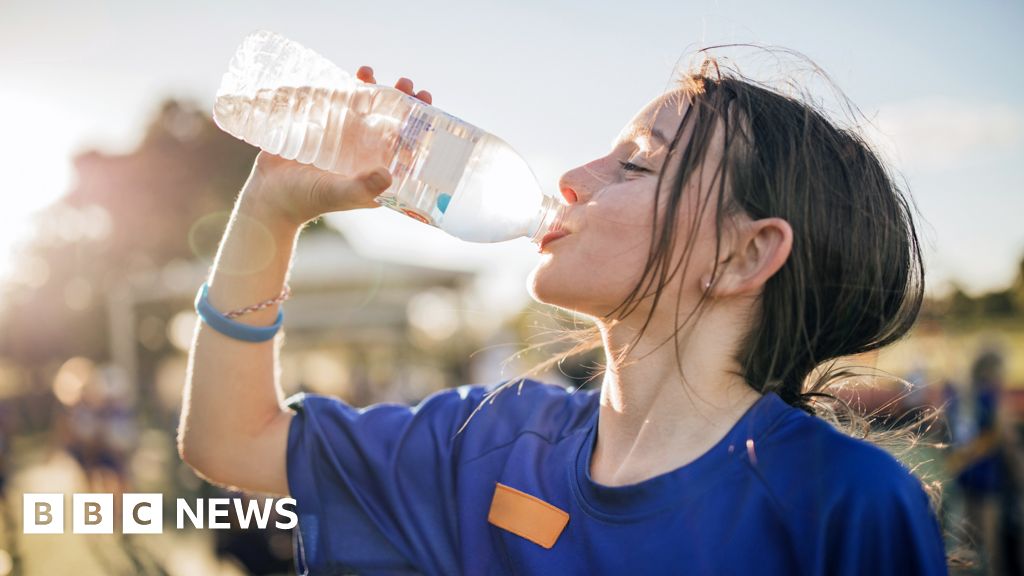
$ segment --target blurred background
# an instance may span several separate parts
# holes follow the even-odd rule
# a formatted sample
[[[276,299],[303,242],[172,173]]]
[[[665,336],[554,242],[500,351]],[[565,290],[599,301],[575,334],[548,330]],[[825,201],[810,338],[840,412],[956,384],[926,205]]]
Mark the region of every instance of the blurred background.
[[[209,115],[217,86],[237,43],[253,29],[272,29],[313,48],[349,71],[371,64],[381,84],[406,76],[433,93],[436,105],[506,139],[527,159],[550,194],[562,172],[600,155],[638,109],[666,89],[698,47],[749,41],[797,49],[819,64],[861,110],[860,124],[905,180],[920,212],[927,258],[928,304],[911,336],[866,362],[912,383],[906,387],[882,385],[852,393],[863,410],[881,410],[883,422],[903,421],[924,405],[946,405],[945,416],[926,437],[946,448],[922,447],[912,456],[927,473],[946,482],[942,519],[977,556],[966,574],[1022,574],[1019,435],[1024,399],[1024,78],[1011,55],[1024,53],[1024,8],[1019,2],[773,3],[734,0],[506,2],[172,2],[6,0],[0,8],[0,574],[291,574],[292,541],[288,531],[168,531],[158,536],[21,536],[22,492],[161,492],[172,514],[175,497],[208,497],[222,492],[198,479],[177,457],[174,442],[188,347],[196,319],[191,300],[209,268],[232,204],[250,168],[256,150],[218,130]],[[573,321],[529,300],[524,281],[538,254],[526,239],[491,245],[468,245],[383,208],[338,214],[307,229],[298,243],[280,374],[284,390],[335,394],[358,406],[381,401],[416,402],[440,388],[507,378],[541,357],[528,355],[503,362],[543,334]],[[598,357],[568,363],[548,381],[583,385]],[[752,77],[778,75],[778,67],[763,60],[735,63]]]

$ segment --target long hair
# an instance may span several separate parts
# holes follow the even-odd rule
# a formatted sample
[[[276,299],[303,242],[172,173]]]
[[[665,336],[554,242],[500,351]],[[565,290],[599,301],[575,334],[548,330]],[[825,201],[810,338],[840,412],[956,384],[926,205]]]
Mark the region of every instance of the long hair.
[[[863,376],[840,362],[846,358],[880,349],[904,337],[915,322],[924,300],[924,265],[911,198],[863,136],[855,128],[840,128],[810,98],[788,95],[729,70],[708,54],[700,66],[682,75],[675,89],[689,102],[658,178],[650,248],[642,276],[625,299],[602,319],[609,324],[626,317],[651,298],[644,325],[622,356],[641,339],[654,316],[665,289],[680,272],[684,277],[699,223],[712,201],[717,206],[715,263],[719,261],[724,225],[733,214],[745,214],[754,219],[778,217],[792,225],[792,252],[783,266],[766,282],[750,327],[736,349],[734,360],[739,374],[751,388],[762,393],[773,392],[789,404],[827,420],[845,432],[884,446],[900,459],[920,442],[920,430],[940,416],[938,410],[924,411],[916,422],[891,430],[874,430],[869,421],[834,392]],[[505,389],[562,362],[601,349],[603,342],[597,325],[562,332],[555,340],[531,348],[569,342],[571,346],[489,393],[480,406]],[[713,182],[690,215],[689,237],[680,239],[679,210],[688,181]],[[674,329],[677,364],[685,384],[678,340],[708,306],[707,291]],[[709,181],[702,174],[717,126],[724,127],[722,157]],[[936,509],[940,498],[940,483],[921,479]],[[681,258],[674,248],[678,240],[684,242]],[[712,270],[712,286],[720,270]]]

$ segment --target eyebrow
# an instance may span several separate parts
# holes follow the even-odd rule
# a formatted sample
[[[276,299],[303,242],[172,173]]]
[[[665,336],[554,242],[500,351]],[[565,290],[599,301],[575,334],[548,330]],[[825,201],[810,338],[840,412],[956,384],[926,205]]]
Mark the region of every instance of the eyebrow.
[[[655,129],[653,130],[649,130],[645,133],[651,135],[655,138],[654,139],[658,141],[663,145],[667,144],[669,140],[665,134],[659,130]]]
[[[630,139],[653,137],[652,139],[664,146],[670,141],[665,134],[659,130],[638,126],[634,126],[626,136]],[[618,142],[617,140],[612,142],[613,148]]]

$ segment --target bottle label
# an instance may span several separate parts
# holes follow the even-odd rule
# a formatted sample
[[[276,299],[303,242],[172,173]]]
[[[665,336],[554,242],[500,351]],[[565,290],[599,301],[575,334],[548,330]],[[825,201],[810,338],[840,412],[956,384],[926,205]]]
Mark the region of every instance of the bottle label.
[[[419,174],[419,179],[426,184],[441,191],[454,194],[456,187],[461,179],[474,148],[474,143],[470,140],[458,137],[445,130],[433,130],[433,138]]]
[[[393,177],[401,179],[412,169],[412,162],[416,154],[416,150],[421,146],[424,136],[432,130],[431,122],[420,111],[422,107],[416,106],[403,125],[398,138],[398,147],[392,170]]]
[[[401,131],[399,139],[401,149],[407,152],[414,152],[421,144],[424,135],[432,130],[432,124],[429,118],[419,112],[415,108],[406,121]]]

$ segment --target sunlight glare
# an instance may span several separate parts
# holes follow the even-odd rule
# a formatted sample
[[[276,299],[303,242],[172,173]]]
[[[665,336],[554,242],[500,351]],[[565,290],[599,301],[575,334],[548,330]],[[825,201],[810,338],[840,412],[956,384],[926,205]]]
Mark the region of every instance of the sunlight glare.
[[[16,247],[20,244],[28,241],[33,233],[31,214],[49,205],[67,192],[71,178],[71,155],[76,134],[76,122],[67,110],[45,98],[21,92],[0,91],[0,125],[4,130],[0,143],[0,182],[2,186],[2,208],[0,212],[0,283],[6,282],[14,271]]]

